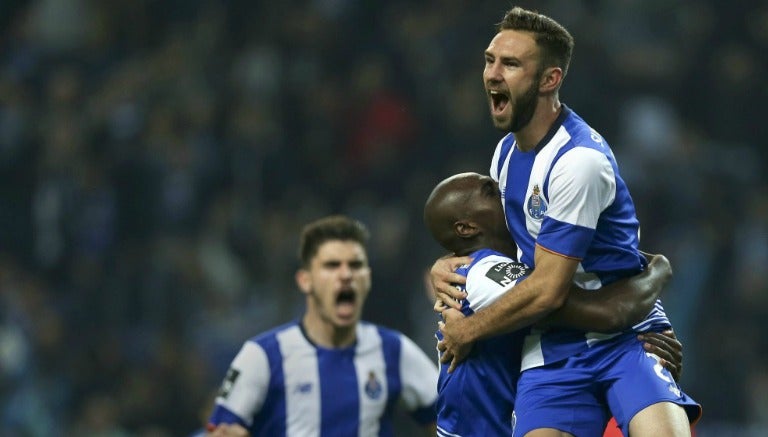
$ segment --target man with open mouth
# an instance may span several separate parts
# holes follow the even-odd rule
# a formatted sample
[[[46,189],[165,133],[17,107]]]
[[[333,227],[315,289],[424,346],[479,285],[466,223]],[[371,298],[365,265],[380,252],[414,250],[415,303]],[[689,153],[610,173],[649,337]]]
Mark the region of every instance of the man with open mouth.
[[[258,335],[247,341],[234,359],[220,389],[208,426],[208,436],[347,436],[352,435],[393,436],[392,414],[397,404],[402,403],[417,423],[423,425],[426,435],[435,435],[435,410],[437,375],[436,365],[415,343],[400,332],[362,321],[361,314],[371,287],[371,271],[366,250],[368,231],[363,224],[345,216],[329,216],[306,225],[301,236],[299,255],[301,265],[295,276],[297,286],[306,297],[306,310],[301,318]]]

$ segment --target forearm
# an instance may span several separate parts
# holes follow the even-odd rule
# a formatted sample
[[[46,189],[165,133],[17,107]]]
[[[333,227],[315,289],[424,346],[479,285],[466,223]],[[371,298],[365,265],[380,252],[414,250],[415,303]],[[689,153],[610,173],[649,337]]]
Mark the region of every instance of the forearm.
[[[662,289],[672,276],[671,263],[662,255],[650,256],[650,263],[645,271],[633,277],[615,282],[598,290],[586,291],[574,286],[564,306],[540,322],[548,326],[556,326],[596,332],[616,332],[631,326],[643,320],[651,310]]]
[[[559,309],[551,313],[538,324],[543,327],[561,327],[585,331],[609,333],[618,331],[628,325],[627,321],[637,316],[637,307],[634,303],[624,300],[616,294],[611,295],[598,291],[589,291],[574,287],[570,292],[565,304]],[[648,306],[652,305],[652,301],[643,303]]]
[[[564,303],[567,289],[560,291],[551,289],[547,293],[533,275],[506,292],[493,304],[477,312],[471,317],[462,320],[463,324],[462,329],[471,341],[480,340],[521,329],[534,323],[556,310]]]

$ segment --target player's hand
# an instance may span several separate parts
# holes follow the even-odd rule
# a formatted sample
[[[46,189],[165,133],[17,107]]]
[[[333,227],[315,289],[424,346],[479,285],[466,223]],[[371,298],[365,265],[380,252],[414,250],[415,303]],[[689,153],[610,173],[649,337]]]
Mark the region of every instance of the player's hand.
[[[678,341],[673,331],[670,329],[660,333],[648,332],[639,335],[638,339],[644,342],[643,346],[646,351],[654,354],[660,358],[660,364],[670,372],[675,380],[679,382],[683,372],[683,358],[682,351],[683,347],[682,343]]]
[[[436,299],[434,307],[435,312],[441,312],[445,305],[458,310],[462,307],[458,301],[467,297],[465,293],[456,288],[456,284],[463,284],[467,281],[464,276],[456,273],[455,270],[462,265],[471,263],[472,259],[469,257],[457,257],[449,255],[438,259],[433,265],[430,271],[430,278],[435,293]]]
[[[460,311],[450,308],[442,310],[442,316],[444,321],[438,322],[438,326],[443,336],[443,340],[439,341],[437,347],[441,353],[440,362],[444,364],[450,363],[448,373],[453,372],[458,364],[465,360],[472,348],[473,342],[468,341],[465,337],[466,329],[461,328],[465,317]]]
[[[246,437],[250,436],[249,432],[239,424],[225,424],[223,423],[218,425],[212,430],[208,430],[205,436],[208,437]]]

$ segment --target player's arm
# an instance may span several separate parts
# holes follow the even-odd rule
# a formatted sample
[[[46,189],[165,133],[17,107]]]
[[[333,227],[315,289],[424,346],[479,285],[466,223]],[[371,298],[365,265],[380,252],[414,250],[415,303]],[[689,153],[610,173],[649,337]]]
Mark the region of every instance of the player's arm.
[[[435,405],[437,397],[437,390],[438,370],[433,360],[428,357],[411,339],[401,334],[401,349],[399,369],[402,387],[400,400],[414,421],[420,425],[427,435],[436,436],[436,422]]]
[[[535,263],[537,267],[526,280],[518,283],[500,296],[495,302],[468,318],[453,317],[445,312],[459,312],[453,309],[444,311],[444,318],[449,322],[439,325],[444,339],[437,345],[442,354],[441,363],[450,363],[449,372],[453,371],[456,365],[465,359],[475,341],[514,331],[535,323],[564,304],[570,290],[572,278],[577,268],[579,260],[550,252],[538,245],[535,250]]]
[[[560,309],[550,314],[540,322],[538,326],[554,326],[571,328],[584,331],[603,332],[607,333],[620,331],[642,321],[653,308],[655,302],[664,287],[672,277],[672,268],[667,258],[662,255],[649,255],[649,265],[645,271],[633,277],[617,281],[598,290],[584,290],[575,286],[571,288],[567,301]]]
[[[227,432],[220,435],[239,435],[240,431],[238,427],[234,426],[223,427],[220,425],[238,425],[246,429],[251,424],[254,416],[261,410],[269,385],[271,375],[267,355],[263,348],[258,343],[247,341],[233,360],[216,398],[214,407],[208,422],[207,429],[210,433],[219,432]]]
[[[207,437],[249,437],[250,435],[248,431],[242,426],[238,424],[230,424],[222,423],[208,430],[205,435]]]

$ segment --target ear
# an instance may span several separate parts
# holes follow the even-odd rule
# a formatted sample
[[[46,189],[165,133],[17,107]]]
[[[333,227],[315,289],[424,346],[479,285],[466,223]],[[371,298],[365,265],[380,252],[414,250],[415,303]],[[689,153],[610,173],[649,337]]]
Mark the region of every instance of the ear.
[[[479,228],[475,222],[469,221],[458,221],[454,223],[454,233],[461,238],[471,238],[479,233]]]
[[[539,91],[542,93],[550,93],[556,91],[560,85],[562,81],[563,77],[563,70],[559,67],[550,67],[544,69],[541,75],[539,87]]]
[[[309,271],[305,269],[301,268],[296,272],[295,277],[296,282],[300,290],[305,294],[309,294],[311,290],[311,279]]]

